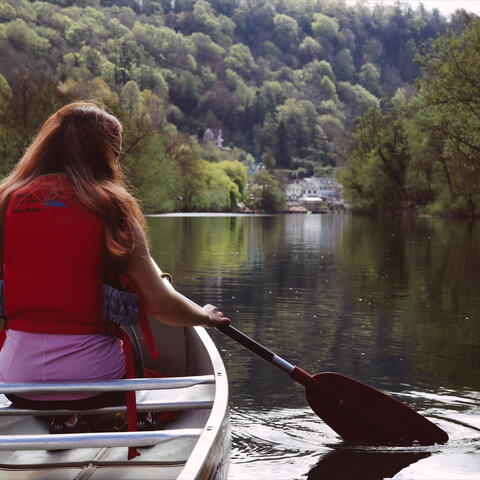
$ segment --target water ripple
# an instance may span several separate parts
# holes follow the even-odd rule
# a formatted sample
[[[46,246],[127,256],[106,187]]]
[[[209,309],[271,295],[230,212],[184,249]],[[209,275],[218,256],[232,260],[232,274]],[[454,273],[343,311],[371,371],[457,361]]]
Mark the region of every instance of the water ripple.
[[[347,445],[308,408],[279,408],[255,411],[232,407],[232,429],[233,433],[232,462],[230,480],[257,480],[269,475],[278,480],[306,479],[311,480],[363,478],[371,480],[390,478],[397,480],[480,480],[480,462],[478,454],[480,447],[480,408],[477,400],[478,392],[465,392],[465,396],[455,395],[452,390],[434,393],[410,390],[402,393],[404,397],[426,405],[425,409],[419,411],[449,433],[450,441],[445,445],[402,447],[379,447]],[[445,459],[449,459],[449,467],[445,468]]]

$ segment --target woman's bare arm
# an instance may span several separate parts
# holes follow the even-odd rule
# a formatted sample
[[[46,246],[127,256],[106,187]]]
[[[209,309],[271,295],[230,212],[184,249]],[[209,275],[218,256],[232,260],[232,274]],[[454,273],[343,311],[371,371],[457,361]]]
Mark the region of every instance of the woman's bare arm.
[[[201,326],[214,327],[230,323],[229,319],[213,305],[206,305],[202,308],[197,306],[175,290],[171,284],[160,276],[160,272],[151,258],[143,230],[138,226],[135,233],[136,237],[136,246],[127,266],[126,272],[140,291],[146,311],[156,319],[164,323],[175,326]]]

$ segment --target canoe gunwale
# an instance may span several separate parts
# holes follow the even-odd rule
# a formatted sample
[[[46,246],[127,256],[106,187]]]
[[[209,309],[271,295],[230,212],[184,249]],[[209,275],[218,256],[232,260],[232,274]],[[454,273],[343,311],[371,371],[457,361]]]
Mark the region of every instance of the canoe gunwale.
[[[216,478],[214,464],[217,468],[219,463],[229,462],[229,458],[223,458],[226,452],[218,448],[220,443],[229,450],[230,440],[228,394],[229,396],[228,380],[225,367],[222,359],[213,341],[204,327],[192,327],[193,332],[199,337],[210,358],[215,378],[215,397],[213,406],[204,429],[190,456],[177,480],[195,480]]]

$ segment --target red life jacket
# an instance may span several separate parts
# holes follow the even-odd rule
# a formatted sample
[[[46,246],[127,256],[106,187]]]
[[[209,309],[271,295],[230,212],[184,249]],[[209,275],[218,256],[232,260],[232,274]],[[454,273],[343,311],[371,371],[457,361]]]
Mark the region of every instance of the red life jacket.
[[[78,334],[114,334],[122,339],[126,361],[126,377],[134,377],[133,358],[129,336],[115,324],[105,322],[102,316],[102,284],[115,276],[119,287],[138,293],[127,277],[114,275],[105,269],[105,236],[103,219],[97,214],[86,209],[77,201],[72,183],[68,176],[63,174],[51,174],[41,176],[12,194],[6,212],[3,244],[4,308],[7,318],[7,328],[37,333]],[[139,302],[139,321],[147,344],[153,357],[158,357],[158,352],[155,348],[146,313]],[[129,430],[136,430],[136,405],[134,392],[127,392],[127,414]],[[136,455],[136,449],[129,448],[129,459]]]
[[[111,324],[107,324],[102,315],[103,300],[102,285],[106,282],[117,288],[139,294],[133,283],[126,275],[105,268],[105,236],[103,219],[97,214],[89,211],[77,202],[71,179],[65,174],[50,174],[41,176],[12,194],[6,211],[3,253],[4,279],[4,307],[8,321],[8,328],[38,333],[81,334],[116,333]],[[139,302],[139,322],[148,347],[154,359],[159,353],[155,348],[146,313]]]
[[[6,211],[3,250],[4,278],[4,305],[8,320],[8,328],[37,333],[92,334],[105,332],[105,324],[102,317],[102,299],[101,290],[105,268],[105,254],[104,225],[100,216],[85,209],[75,199],[73,188],[68,176],[59,174],[41,176],[12,194]]]

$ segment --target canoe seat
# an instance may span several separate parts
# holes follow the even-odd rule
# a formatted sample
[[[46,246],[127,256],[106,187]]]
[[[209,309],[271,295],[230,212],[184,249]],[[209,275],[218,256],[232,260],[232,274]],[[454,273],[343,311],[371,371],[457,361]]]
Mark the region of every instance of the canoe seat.
[[[17,394],[22,393],[34,394],[60,392],[92,392],[123,391],[136,390],[137,411],[178,411],[198,409],[209,409],[213,405],[215,390],[213,375],[199,376],[159,378],[126,379],[95,382],[84,382],[6,383],[0,384],[0,416],[36,416],[69,415],[73,413],[79,413],[83,415],[122,412],[126,411],[126,405],[111,406],[87,410],[72,410],[68,409],[48,410],[24,409],[11,406],[11,402],[2,394],[9,393]]]
[[[48,393],[61,391],[78,392],[124,391],[136,390],[137,411],[180,411],[196,409],[210,409],[213,405],[215,390],[213,375],[153,379],[127,379],[96,382],[8,383],[0,384],[0,416],[36,416],[69,415],[80,412],[82,415],[126,412],[126,405],[112,406],[88,410],[46,410],[24,409],[13,407],[3,393]],[[148,432],[110,432],[69,434],[11,435],[0,435],[0,451],[27,450],[50,450],[80,448],[139,446],[155,445],[172,440],[181,440],[198,439],[202,431],[202,428],[179,428],[172,430],[164,430]]]

